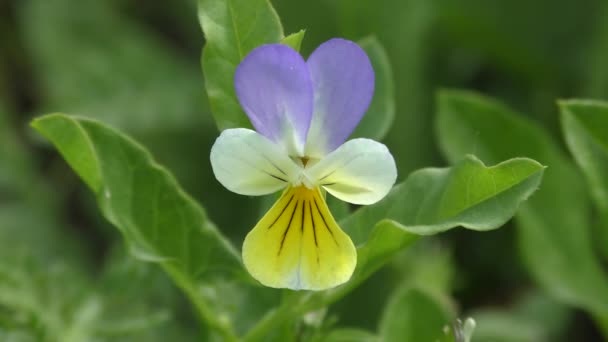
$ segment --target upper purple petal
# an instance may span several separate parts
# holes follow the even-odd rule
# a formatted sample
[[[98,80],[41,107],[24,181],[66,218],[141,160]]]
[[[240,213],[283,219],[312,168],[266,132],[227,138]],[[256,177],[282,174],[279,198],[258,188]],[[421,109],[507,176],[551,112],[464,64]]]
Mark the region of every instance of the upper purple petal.
[[[285,145],[291,153],[302,154],[311,121],[313,105],[313,91],[311,77],[306,63],[298,52],[285,45],[277,44],[261,45],[246,56],[236,69],[234,81],[237,98],[257,131],[271,140]]]
[[[306,145],[306,155],[313,157],[320,157],[332,151],[342,144],[352,132],[365,113],[371,101],[374,90],[374,72],[370,61],[366,53],[358,45],[351,41],[336,38],[323,43],[312,53],[307,62],[311,74],[314,91],[314,111],[311,126]]]

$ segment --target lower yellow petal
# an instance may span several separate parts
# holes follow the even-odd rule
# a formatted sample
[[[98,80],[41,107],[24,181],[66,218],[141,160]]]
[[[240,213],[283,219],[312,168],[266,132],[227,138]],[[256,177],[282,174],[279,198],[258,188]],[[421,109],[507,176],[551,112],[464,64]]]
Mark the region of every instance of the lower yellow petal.
[[[245,239],[243,246],[243,259],[246,267],[252,276],[266,286],[277,288],[288,288],[296,290],[321,290],[334,287],[349,280],[356,266],[356,250],[349,236],[342,231],[331,214],[318,188],[310,189],[303,186],[288,188]]]

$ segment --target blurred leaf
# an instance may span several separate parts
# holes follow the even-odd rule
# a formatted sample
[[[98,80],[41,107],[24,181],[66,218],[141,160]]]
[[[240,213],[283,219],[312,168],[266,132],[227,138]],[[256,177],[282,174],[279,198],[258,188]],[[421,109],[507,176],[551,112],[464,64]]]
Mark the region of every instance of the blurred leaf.
[[[13,256],[8,263],[5,258],[0,265],[0,307],[11,312],[14,319],[12,330],[18,327],[29,331],[42,340],[73,342],[92,339],[94,333],[91,323],[97,319],[100,313],[100,301],[96,296],[83,293],[87,286],[86,278],[62,262],[50,262],[43,266],[36,260],[24,255],[20,258]],[[71,284],[67,288],[64,284]]]
[[[583,171],[588,181],[590,191],[599,209],[603,212],[608,211],[608,180],[605,176],[608,172],[608,103],[602,102],[578,100],[560,102],[562,121],[562,126],[565,137],[573,156]]]
[[[600,21],[600,16],[594,17],[597,1],[582,1],[575,3],[565,0],[543,0],[531,2],[522,0],[488,2],[481,0],[464,0],[457,2],[447,2],[438,7],[438,25],[441,31],[447,35],[446,40],[461,49],[465,47],[474,52],[482,53],[485,60],[490,60],[500,68],[508,70],[509,74],[525,78],[532,83],[556,81],[574,71],[563,67],[572,63],[566,63],[580,57],[580,49],[574,48],[580,41],[590,33],[590,27],[596,17]],[[538,19],[542,15],[545,25],[539,26]],[[561,44],[554,44],[557,40]],[[570,47],[564,50],[564,46]]]
[[[153,32],[120,13],[110,1],[82,0],[31,0],[20,5],[20,22],[24,35],[26,47],[42,86],[42,108],[38,108],[42,112],[63,111],[83,115],[97,119],[134,134],[181,129],[201,124],[204,117],[200,114],[203,104],[200,89],[202,82],[197,63],[187,60],[176,52],[175,48],[164,42]]]
[[[338,328],[340,329],[335,329],[329,332],[324,338],[320,339],[320,342],[379,342],[382,340],[372,333],[364,330],[352,328]]]
[[[505,312],[493,311],[478,311],[473,315],[477,323],[477,327],[473,336],[472,342],[485,342],[489,341],[496,342],[527,342],[534,341],[539,342],[544,341],[548,341],[541,326],[533,321],[520,318]]]
[[[86,272],[85,255],[73,249],[70,239],[59,235],[60,231],[52,220],[39,214],[36,209],[19,203],[0,207],[0,237],[3,247],[0,251],[0,316],[6,312],[6,319],[0,318],[0,328],[7,329],[6,341],[13,337],[17,342],[30,335],[34,341],[56,341],[75,342],[92,339],[97,336],[96,325],[102,315],[102,301],[99,295],[91,290],[90,274]]]
[[[7,312],[8,319],[3,319],[0,314],[0,329],[5,328],[9,337],[0,340],[4,341],[15,335],[21,336],[20,329],[34,336],[34,341],[56,341],[69,342],[92,341],[128,341],[166,341],[167,331],[179,331],[188,330],[181,327],[175,329],[176,323],[170,319],[168,309],[158,309],[164,298],[159,298],[155,279],[146,274],[114,274],[112,281],[121,285],[114,288],[106,286],[107,280],[104,275],[99,283],[93,283],[88,270],[78,263],[78,256],[68,253],[47,253],[42,257],[34,249],[44,244],[37,245],[26,239],[17,239],[7,240],[4,236],[0,236],[0,241],[11,244],[11,248],[0,251],[0,313]],[[57,231],[51,231],[44,242],[47,250],[58,250],[69,247],[56,238]],[[2,221],[2,228],[14,226],[9,222]],[[193,341],[182,334],[180,341]],[[36,230],[44,230],[45,225],[38,225]],[[30,229],[27,223],[18,228]]]
[[[511,302],[507,308],[485,308],[474,311],[471,315],[478,322],[472,342],[484,342],[488,341],[505,342],[524,342],[533,341],[537,342],[550,341],[561,341],[572,323],[570,321],[573,314],[571,309],[533,288],[532,292],[525,293]]]
[[[69,164],[97,196],[99,205],[105,217],[121,231],[134,256],[141,260],[159,263],[163,268],[186,293],[203,318],[227,338],[231,338],[231,322],[216,316],[210,309],[213,300],[223,300],[215,295],[205,296],[202,287],[213,289],[213,280],[237,277],[248,279],[240,262],[239,254],[220,233],[208,219],[203,209],[185,194],[170,174],[154,162],[149,154],[143,148],[127,137],[95,121],[75,118],[60,114],[52,114],[33,121],[32,126],[54,143]]]
[[[46,215],[50,214],[51,204],[50,194],[46,186],[42,184],[35,171],[33,158],[23,142],[20,140],[7,112],[0,108],[0,163],[2,167],[0,167],[0,204],[7,203],[17,203],[26,202],[36,208],[41,213],[46,212]]]
[[[545,167],[532,160],[521,158],[516,158],[489,168],[473,156],[469,156],[452,168],[436,169],[425,169],[415,172],[405,181],[394,188],[388,196],[378,203],[360,209],[339,223],[351,237],[358,248],[357,266],[351,280],[343,285],[326,291],[298,293],[282,303],[281,307],[267,315],[247,336],[247,341],[256,341],[274,326],[280,322],[335,302],[351,291],[387,262],[399,251],[415,242],[419,235],[433,234],[460,226],[476,230],[484,230],[495,229],[506,222],[515,212],[520,203],[529,197],[538,188]]]
[[[300,51],[302,41],[305,35],[306,30],[301,30],[297,32],[287,36],[281,40],[281,43],[287,45],[291,47],[296,51]]]
[[[251,127],[250,122],[238,103],[233,84],[233,78],[237,66],[246,55],[256,47],[263,44],[279,42],[283,37],[283,31],[279,17],[268,0],[198,0],[199,18],[206,40],[202,56],[202,66],[205,77],[205,86],[211,107],[213,115],[220,130],[236,127]]]
[[[373,99],[365,115],[353,133],[353,137],[365,137],[380,141],[386,136],[393,122],[395,114],[395,97],[393,76],[393,72],[386,51],[378,39],[373,36],[370,36],[358,41],[358,44],[365,50],[369,57],[375,72],[375,87]]]
[[[23,330],[4,331],[0,326],[0,340],[7,342],[36,342],[37,338],[31,331]]]
[[[403,253],[401,253],[394,258],[389,265],[393,272],[397,274],[401,282],[408,282],[413,285],[437,293],[450,293],[454,287],[457,270],[454,258],[453,248],[441,239],[430,238],[432,239],[423,239]]]
[[[536,195],[522,205],[516,217],[519,233],[519,243],[524,260],[535,279],[554,296],[571,305],[581,307],[603,317],[608,311],[608,280],[593,252],[589,232],[590,224],[588,220],[589,204],[581,178],[572,164],[565,157],[548,134],[540,127],[504,106],[492,100],[473,93],[457,91],[445,91],[439,94],[438,103],[437,137],[444,153],[450,161],[455,162],[468,153],[475,153],[485,160],[493,162],[516,156],[526,156],[535,159],[548,166],[543,183]]]
[[[379,330],[383,340],[390,341],[428,341],[430,342],[438,340],[444,335],[444,327],[450,323],[455,317],[454,310],[447,305],[447,300],[443,298],[439,298],[437,294],[432,294],[422,289],[410,287],[406,286],[398,290],[389,301],[381,319]]]
[[[608,21],[604,19],[608,16],[608,3],[604,2],[600,2],[601,7],[596,14],[600,19],[594,22],[595,26],[593,31],[590,35],[591,39],[590,43],[586,50],[586,58],[583,62],[584,70],[581,86],[586,90],[582,93],[587,97],[608,99],[608,66],[606,62],[608,59]]]
[[[582,170],[587,180],[588,187],[600,215],[598,234],[600,238],[597,245],[608,259],[608,176],[608,130],[608,103],[580,100],[571,100],[560,102],[562,123],[562,128],[568,145],[575,160]]]

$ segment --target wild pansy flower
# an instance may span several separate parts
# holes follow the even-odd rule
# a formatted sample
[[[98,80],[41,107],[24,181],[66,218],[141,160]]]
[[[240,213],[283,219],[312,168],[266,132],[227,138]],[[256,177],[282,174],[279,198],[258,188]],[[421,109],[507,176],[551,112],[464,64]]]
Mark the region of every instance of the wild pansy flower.
[[[319,46],[306,61],[294,50],[286,45],[274,44],[260,46],[247,55],[237,68],[234,80],[237,97],[256,131],[243,128],[227,129],[218,137],[211,150],[211,162],[214,173],[220,183],[235,193],[252,196],[270,194],[285,188],[279,199],[245,238],[242,253],[245,266],[252,276],[266,286],[278,288],[321,290],[339,285],[349,280],[356,266],[356,250],[349,236],[342,231],[331,214],[326,203],[324,190],[346,202],[362,205],[375,203],[387,194],[396,180],[397,172],[393,157],[384,145],[369,139],[359,138],[345,142],[367,110],[374,91],[374,72],[366,53],[353,42],[341,39],[332,39]]]

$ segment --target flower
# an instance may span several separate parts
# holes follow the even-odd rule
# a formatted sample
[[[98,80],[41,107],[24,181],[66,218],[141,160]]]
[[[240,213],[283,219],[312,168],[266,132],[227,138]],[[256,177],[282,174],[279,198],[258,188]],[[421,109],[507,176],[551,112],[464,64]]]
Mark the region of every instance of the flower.
[[[285,45],[273,44],[260,46],[247,55],[236,69],[234,81],[238,99],[256,131],[240,128],[224,130],[213,145],[210,158],[214,174],[220,183],[233,192],[244,195],[264,195],[285,189],[280,198],[245,238],[242,253],[245,266],[252,276],[266,286],[280,288],[319,290],[335,287],[349,280],[356,266],[356,250],[349,236],[342,231],[331,214],[325,201],[325,191],[346,202],[363,205],[375,203],[384,197],[391,189],[397,177],[395,162],[385,145],[369,139],[359,138],[345,142],[368,108],[374,89],[374,73],[369,59],[363,50],[353,42],[342,39],[332,39],[319,46],[306,61],[296,51]]]

